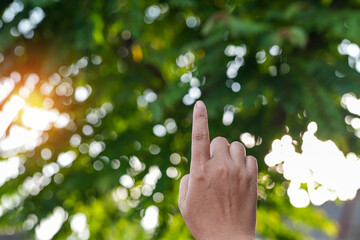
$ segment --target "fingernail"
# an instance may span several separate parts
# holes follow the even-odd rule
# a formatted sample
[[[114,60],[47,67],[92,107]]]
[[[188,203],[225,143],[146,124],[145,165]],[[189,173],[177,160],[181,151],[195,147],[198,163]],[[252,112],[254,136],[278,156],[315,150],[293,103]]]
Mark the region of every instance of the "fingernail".
[[[196,102],[196,107],[200,109],[204,109],[205,108],[205,104],[200,100]]]

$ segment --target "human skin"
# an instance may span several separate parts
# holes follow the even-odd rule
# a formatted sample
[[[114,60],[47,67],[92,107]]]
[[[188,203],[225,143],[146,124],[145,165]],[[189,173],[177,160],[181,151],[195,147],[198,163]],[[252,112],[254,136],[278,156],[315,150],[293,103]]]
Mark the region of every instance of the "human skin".
[[[179,194],[179,208],[185,222],[191,233],[196,240],[250,240],[255,239],[255,231],[257,200],[257,162],[255,158],[251,156],[246,156],[245,148],[241,143],[236,141],[229,144],[225,138],[221,137],[217,137],[210,142],[209,135],[206,107],[202,101],[198,101],[195,105],[193,113],[193,120],[190,173],[184,176],[181,180]]]

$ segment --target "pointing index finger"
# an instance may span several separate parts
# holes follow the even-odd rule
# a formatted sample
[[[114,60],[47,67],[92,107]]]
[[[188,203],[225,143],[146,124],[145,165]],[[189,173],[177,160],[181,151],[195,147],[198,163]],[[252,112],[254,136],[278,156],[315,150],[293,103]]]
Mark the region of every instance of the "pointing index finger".
[[[193,114],[192,140],[191,159],[191,167],[190,171],[194,170],[205,163],[210,157],[210,143],[209,139],[208,120],[207,113],[205,105],[202,101],[197,101],[194,107]]]

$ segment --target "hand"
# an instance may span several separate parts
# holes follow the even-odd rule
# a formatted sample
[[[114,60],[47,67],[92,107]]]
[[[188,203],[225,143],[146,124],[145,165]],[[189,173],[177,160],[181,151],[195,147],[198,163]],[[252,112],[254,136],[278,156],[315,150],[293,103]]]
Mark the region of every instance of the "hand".
[[[179,208],[185,222],[193,236],[197,240],[210,240],[255,239],[256,208],[257,206],[257,163],[255,158],[251,156],[246,156],[245,148],[241,143],[236,141],[229,144],[225,138],[219,137],[215,138],[210,145],[206,107],[202,101],[198,101],[194,107],[193,116],[192,143],[192,150],[190,173],[183,177],[180,184],[179,203]]]

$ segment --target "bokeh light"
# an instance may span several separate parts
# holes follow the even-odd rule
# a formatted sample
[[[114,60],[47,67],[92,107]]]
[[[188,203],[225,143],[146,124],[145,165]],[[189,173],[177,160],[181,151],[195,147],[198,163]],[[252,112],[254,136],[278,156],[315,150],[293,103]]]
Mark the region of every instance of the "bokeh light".
[[[147,239],[160,236],[169,239],[175,231],[184,240],[187,234],[176,207],[177,189],[181,175],[188,173],[191,135],[191,106],[199,99],[204,100],[208,108],[211,134],[222,135],[234,141],[239,140],[259,159],[259,194],[260,230],[264,237],[278,238],[285,226],[292,234],[305,213],[322,219],[313,208],[299,210],[291,208],[287,201],[297,208],[305,208],[311,204],[318,206],[330,201],[348,201],[354,199],[359,188],[359,158],[355,152],[356,139],[352,134],[360,138],[360,101],[358,91],[348,83],[360,71],[360,49],[356,41],[356,29],[350,20],[357,14],[345,14],[339,26],[330,26],[331,19],[311,21],[311,12],[303,11],[307,5],[320,9],[317,14],[327,11],[329,0],[316,4],[304,4],[293,3],[282,11],[274,10],[271,5],[258,9],[251,3],[254,12],[246,12],[247,5],[238,6],[231,1],[216,1],[204,5],[199,1],[164,1],[156,2],[118,1],[99,4],[87,3],[92,14],[77,12],[78,0],[68,5],[58,1],[42,3],[35,1],[12,0],[4,3],[0,22],[1,36],[0,66],[2,74],[0,82],[0,185],[5,187],[0,199],[1,234],[34,233],[36,239],[52,239],[62,227],[59,238],[75,239],[106,238],[106,234],[128,238],[139,233]],[[330,129],[322,122],[309,122],[323,118],[310,111],[313,102],[322,104],[326,103],[325,115],[345,117],[344,139],[336,139],[347,152],[342,153],[332,140],[324,141],[317,138],[317,131],[324,133]],[[332,225],[326,222],[308,225],[327,231]],[[286,126],[300,126],[309,123],[307,131],[300,134],[301,128],[290,129]],[[15,225],[6,223],[8,215],[17,214],[12,220],[23,223]],[[286,129],[286,135],[272,141],[275,135],[285,134],[279,128]],[[66,14],[53,14],[54,9],[60,13],[66,10]],[[262,162],[260,157],[271,149]],[[327,38],[317,38],[325,32]],[[296,22],[305,13],[306,17]],[[273,212],[278,207],[280,214]],[[323,73],[322,68],[331,70]]]
[[[311,122],[302,137],[301,154],[295,151],[296,142],[289,135],[285,135],[280,139],[274,140],[272,144],[272,150],[265,158],[265,163],[271,168],[275,167],[277,171],[283,174],[285,178],[290,182],[287,192],[291,203],[296,207],[304,207],[308,206],[310,202],[314,205],[321,205],[328,201],[333,201],[337,199],[344,201],[354,199],[359,188],[360,190],[360,179],[358,173],[360,170],[360,159],[353,153],[349,153],[345,156],[331,140],[323,141],[319,140],[315,135],[318,128],[316,122]],[[307,189],[302,188],[300,184],[306,184]]]
[[[54,235],[58,232],[62,225],[66,220],[68,216],[67,212],[62,208],[58,207],[54,209],[53,214],[42,220],[35,230],[36,231],[36,235],[39,240],[48,240],[52,239]]]

